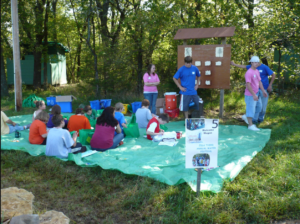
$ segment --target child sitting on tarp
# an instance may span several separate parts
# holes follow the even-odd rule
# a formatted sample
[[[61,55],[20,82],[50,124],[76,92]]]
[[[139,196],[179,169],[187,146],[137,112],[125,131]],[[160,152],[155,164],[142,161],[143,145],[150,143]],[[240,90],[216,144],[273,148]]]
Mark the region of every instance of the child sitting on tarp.
[[[164,131],[165,130],[160,129],[160,124],[165,124],[169,122],[169,116],[166,114],[161,114],[157,117],[159,118],[154,117],[150,120],[148,124],[146,129],[147,139],[152,140],[155,135],[163,135]]]
[[[36,106],[37,109],[38,107],[38,110],[34,111],[32,119],[33,122],[35,120],[37,115],[41,112],[46,109],[46,106],[44,101],[42,100],[38,101],[36,101],[34,102]]]
[[[98,151],[105,151],[109,149],[113,149],[115,148],[119,145],[123,144],[122,139],[125,137],[123,136],[122,131],[118,122],[115,118],[114,115],[115,111],[114,107],[108,106],[110,107],[106,107],[100,117],[97,118],[96,129],[95,127],[95,132],[92,137],[90,144],[92,149]],[[115,135],[114,134],[115,130],[119,134]]]
[[[48,133],[46,125],[49,119],[49,114],[45,111],[41,111],[35,118],[35,119],[31,125],[30,127],[29,136],[29,142],[32,144],[42,145],[46,145],[46,140]]]
[[[54,128],[50,129],[47,137],[46,148],[46,153],[45,151],[46,156],[55,156],[59,158],[68,158],[68,154],[70,153],[74,153],[75,154],[80,152],[84,152],[86,151],[86,147],[81,144],[76,142],[77,140],[78,132],[74,132],[72,138],[71,136],[69,132],[69,131],[63,129],[64,125],[65,127],[65,122],[63,117],[59,114],[54,114],[52,117],[52,122],[54,126]]]
[[[96,120],[97,118],[97,113],[95,109],[92,109],[90,105],[86,105],[83,110],[84,110],[85,114],[84,114],[88,119],[89,120]]]
[[[146,128],[149,122],[155,115],[150,113],[149,107],[150,103],[149,100],[145,99],[142,102],[142,107],[138,109],[137,108],[136,115],[136,121],[138,125],[139,128]]]
[[[53,128],[54,126],[54,125],[52,121],[52,117],[55,115],[60,115],[61,113],[61,108],[60,106],[56,104],[56,105],[53,106],[51,110],[51,113],[49,115],[49,119],[46,125],[48,129],[49,128]],[[65,117],[64,121],[65,123],[65,127],[67,127],[68,121]]]
[[[17,124],[8,118],[5,113],[1,111],[1,135],[9,134],[12,133],[16,131],[21,131],[29,128],[31,124],[25,125],[26,126],[21,126]],[[8,124],[10,125],[7,125]]]
[[[123,116],[122,112],[124,109],[124,108],[123,104],[119,102],[115,106],[115,114],[114,116],[119,123],[120,126],[122,130],[123,135],[124,133],[123,128],[127,128],[127,122],[124,115]],[[117,133],[118,132],[115,132],[115,136]]]
[[[76,114],[71,116],[68,122],[68,123],[67,127],[70,132],[75,131],[79,132],[79,130],[84,129],[91,129],[91,126],[89,120],[85,117],[83,113],[83,109],[81,108],[77,108],[75,112]],[[79,134],[78,135],[79,137]]]

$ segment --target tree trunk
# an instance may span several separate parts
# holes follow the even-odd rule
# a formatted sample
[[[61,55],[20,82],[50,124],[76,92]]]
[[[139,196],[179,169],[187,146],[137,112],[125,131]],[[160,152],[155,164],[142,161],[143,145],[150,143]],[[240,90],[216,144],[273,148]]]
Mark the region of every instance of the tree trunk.
[[[278,64],[277,74],[278,82],[278,93],[279,95],[283,93],[283,90],[281,86],[281,73],[280,75],[281,71],[281,50],[279,46],[278,53],[279,53]]]
[[[137,72],[138,78],[138,87],[137,92],[139,96],[142,93],[143,89],[143,85],[142,81],[143,77],[143,51],[142,44],[143,32],[143,28],[141,24],[140,31],[140,36],[139,36],[137,44],[138,44],[138,55],[137,53],[138,68]]]
[[[81,76],[80,65],[81,67],[81,52],[82,38],[80,38],[80,43],[78,44],[77,51],[77,82]]]
[[[99,86],[99,77],[98,73],[97,60],[97,56],[95,44],[96,42],[95,32],[95,28],[94,17],[92,17],[93,33],[93,45],[94,51],[93,49],[94,59],[94,64],[95,74],[95,78],[97,83],[96,84],[96,97],[100,97]]]
[[[56,8],[58,0],[53,0],[52,3],[52,11],[54,19],[53,23],[54,22],[53,37],[55,38],[53,38],[55,42],[57,41],[57,37],[56,22]]]
[[[3,96],[7,96],[9,95],[8,90],[7,82],[6,77],[4,65],[3,49],[1,44],[1,97]]]
[[[38,51],[35,49],[39,46],[37,44],[36,46],[33,53],[34,57],[34,71],[33,84],[34,88],[40,88],[41,86],[41,67],[42,59],[41,61],[42,56],[42,52],[40,50]]]
[[[44,24],[44,53],[43,57],[44,63],[43,70],[44,68],[44,88],[47,89],[48,83],[47,67],[48,57],[48,25],[47,27],[48,19],[48,13],[50,2],[51,1],[47,0],[46,10]]]
[[[41,61],[42,55],[42,48],[41,50],[42,45],[42,41],[44,36],[43,28],[43,22],[44,22],[43,18],[43,14],[45,2],[47,0],[36,0],[37,4],[34,10],[35,12],[35,34],[36,32],[35,39],[35,45],[33,53],[34,57],[34,74],[33,85],[36,89],[41,87],[41,75],[42,59]]]

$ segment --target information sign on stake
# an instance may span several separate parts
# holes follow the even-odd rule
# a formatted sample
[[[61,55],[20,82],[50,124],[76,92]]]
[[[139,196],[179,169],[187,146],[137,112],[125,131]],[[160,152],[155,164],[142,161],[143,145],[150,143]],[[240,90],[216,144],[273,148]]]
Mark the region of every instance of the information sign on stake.
[[[197,183],[197,196],[200,190],[201,178],[201,168],[216,168],[218,163],[218,145],[219,123],[218,119],[193,118],[185,120],[186,146],[186,168],[198,168]]]

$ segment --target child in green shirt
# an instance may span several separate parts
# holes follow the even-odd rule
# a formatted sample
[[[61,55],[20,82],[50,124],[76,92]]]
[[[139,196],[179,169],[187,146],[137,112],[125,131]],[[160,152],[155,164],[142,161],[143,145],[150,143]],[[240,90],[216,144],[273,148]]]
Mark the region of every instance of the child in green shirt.
[[[92,109],[90,105],[86,105],[84,108],[84,110],[85,114],[84,114],[88,119],[89,120],[96,120],[97,118],[96,113],[97,115],[96,110]]]

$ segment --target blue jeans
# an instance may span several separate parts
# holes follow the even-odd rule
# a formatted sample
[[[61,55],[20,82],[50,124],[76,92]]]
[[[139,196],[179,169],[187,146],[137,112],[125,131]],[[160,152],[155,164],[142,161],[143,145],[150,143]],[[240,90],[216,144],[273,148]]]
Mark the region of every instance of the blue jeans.
[[[261,122],[265,119],[264,118],[266,111],[267,106],[268,102],[269,94],[266,90],[267,94],[267,97],[264,97],[261,89],[259,89],[259,96],[258,94],[259,99],[257,104],[256,107],[255,114],[253,120],[254,123]]]
[[[103,152],[107,150],[116,148],[117,146],[121,141],[124,137],[125,136],[121,133],[120,133],[116,135],[115,135],[113,139],[113,144],[110,148],[104,149],[92,148],[92,150],[101,151]]]
[[[10,125],[8,125],[9,127],[9,131],[10,129],[9,133],[12,133],[16,131],[20,131],[24,130],[24,126],[19,126],[18,124],[14,126]]]
[[[150,103],[149,108],[151,112],[151,113],[156,114],[156,102],[158,95],[158,93],[144,93],[144,98],[148,100],[149,100]]]
[[[261,106],[262,105],[258,104],[259,99],[258,101],[254,101],[253,96],[249,96],[245,95],[246,111],[246,115],[247,117],[251,117],[252,119],[254,118],[256,109],[261,110]],[[256,94],[258,97],[259,92]],[[256,106],[259,105],[258,107]]]

